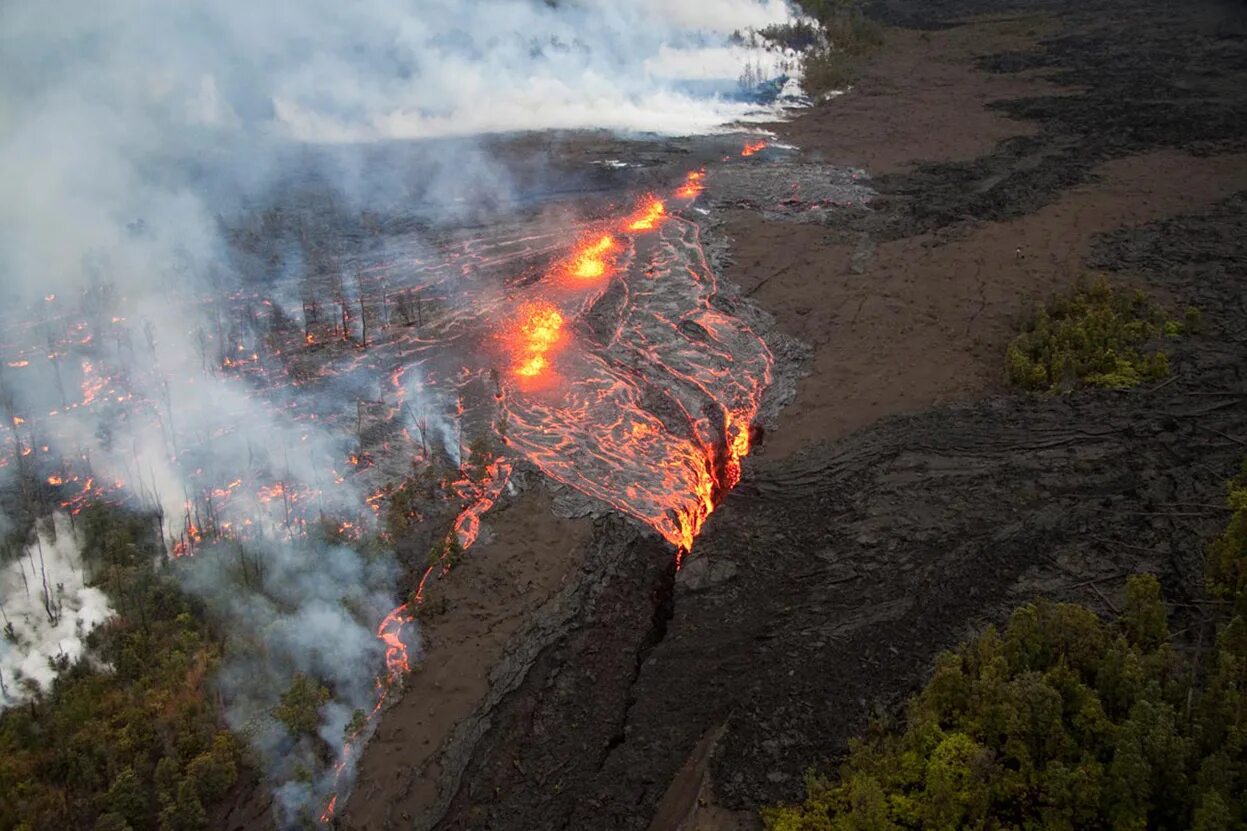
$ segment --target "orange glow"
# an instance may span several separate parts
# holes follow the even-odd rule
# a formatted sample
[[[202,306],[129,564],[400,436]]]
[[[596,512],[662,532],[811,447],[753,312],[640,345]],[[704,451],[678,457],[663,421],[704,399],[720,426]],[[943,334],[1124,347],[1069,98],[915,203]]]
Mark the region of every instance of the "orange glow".
[[[526,377],[534,377],[540,375],[543,370],[548,366],[548,362],[543,353],[531,356],[522,362],[516,370],[517,374]]]
[[[585,246],[580,250],[573,254],[573,264],[570,272],[578,278],[587,279],[595,279],[604,275],[609,268],[605,256],[615,250],[619,245],[612,235],[606,234],[591,244]]]
[[[388,613],[378,626],[376,636],[386,645],[385,660],[388,677],[392,682],[410,671],[408,649],[402,638],[402,630],[415,619],[408,610],[406,603]]]
[[[95,371],[92,363],[84,360],[82,366],[84,378],[81,385],[83,396],[82,406],[90,405],[104,388],[107,382],[105,378],[95,376]]]
[[[652,230],[665,216],[666,211],[664,203],[660,199],[651,198],[641,209],[628,220],[627,230],[635,231]]]
[[[706,175],[704,171],[691,171],[687,176],[685,184],[676,191],[676,196],[683,199],[694,199],[701,194],[704,188],[704,180]]]
[[[523,323],[519,326],[518,335],[519,345],[517,350],[521,356],[515,368],[516,375],[531,378],[541,375],[549,365],[548,355],[560,341],[564,320],[562,315],[552,304],[542,301],[527,304],[520,309]]]
[[[29,366],[29,360],[20,360],[18,361],[8,362],[7,365],[12,368],[23,368]]]
[[[766,148],[768,144],[766,140],[760,140],[753,142],[747,142],[741,152],[741,157],[749,157]]]
[[[55,475],[53,475],[48,477],[47,481],[49,485],[58,486],[64,483],[62,477]]]

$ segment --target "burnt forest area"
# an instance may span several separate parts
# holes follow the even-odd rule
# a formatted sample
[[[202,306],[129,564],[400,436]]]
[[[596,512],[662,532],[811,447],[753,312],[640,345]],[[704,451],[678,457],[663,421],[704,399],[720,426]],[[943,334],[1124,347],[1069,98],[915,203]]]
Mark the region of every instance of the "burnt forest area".
[[[1139,278],[1203,311],[1205,332],[1177,347],[1172,380],[1127,392],[1091,391],[1061,398],[1003,394],[884,420],[836,441],[817,443],[781,459],[763,454],[748,460],[744,481],[712,516],[678,574],[666,549],[609,519],[596,522],[583,569],[556,622],[532,632],[531,664],[487,715],[439,828],[647,828],[686,813],[697,794],[671,794],[671,783],[707,771],[720,806],[737,811],[801,797],[804,769],[829,766],[871,718],[892,710],[925,679],[934,656],[1034,595],[1073,600],[1110,612],[1122,574],[1154,570],[1178,616],[1199,616],[1201,542],[1217,529],[1218,515],[1182,507],[1215,503],[1244,453],[1247,349],[1247,193],[1238,193],[1204,210],[1099,234],[1085,267]],[[1006,3],[955,0],[933,3],[877,2],[868,13],[888,25],[937,32],[980,15],[1048,14],[1057,25],[1035,48],[986,56],[977,69],[996,74],[1039,70],[1070,91],[991,105],[1034,129],[969,162],[928,163],[874,180],[883,197],[871,210],[832,216],[830,233],[863,233],[885,240],[1025,216],[1093,177],[1097,164],[1169,147],[1202,157],[1242,151],[1247,139],[1247,9],[1240,3],[1095,2]]]

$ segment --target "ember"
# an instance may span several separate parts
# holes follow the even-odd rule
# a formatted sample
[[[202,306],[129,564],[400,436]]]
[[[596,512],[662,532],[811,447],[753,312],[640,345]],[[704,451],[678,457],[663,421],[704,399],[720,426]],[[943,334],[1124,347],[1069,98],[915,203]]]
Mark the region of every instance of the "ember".
[[[760,140],[752,142],[747,142],[742,150],[740,155],[743,157],[749,157],[759,152],[768,146],[768,142],[764,140]]]
[[[627,225],[627,229],[631,231],[645,231],[654,229],[665,216],[665,204],[657,198],[652,198],[632,217]]]

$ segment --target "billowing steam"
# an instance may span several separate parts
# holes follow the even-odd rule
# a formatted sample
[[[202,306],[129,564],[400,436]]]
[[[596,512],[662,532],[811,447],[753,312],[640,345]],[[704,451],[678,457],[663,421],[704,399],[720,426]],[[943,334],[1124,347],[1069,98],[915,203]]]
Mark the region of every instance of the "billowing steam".
[[[84,653],[86,635],[113,613],[107,597],[99,590],[91,586],[80,559],[78,542],[66,515],[58,513],[51,524],[40,530],[35,540],[18,556],[0,567],[0,684],[0,709],[26,700],[38,690],[47,691],[61,667],[77,661]],[[7,519],[0,513],[0,534],[6,530]]]
[[[681,135],[714,129],[726,122],[774,116],[743,99],[723,96],[744,72],[754,79],[784,72],[791,55],[727,44],[730,33],[791,19],[782,0],[709,0],[694,4],[649,0],[543,0],[301,2],[120,0],[109,4],[74,0],[50,9],[30,0],[0,6],[0,309],[0,417],[4,417],[0,477],[33,471],[56,487],[72,481],[86,500],[108,491],[159,514],[172,553],[191,554],[208,529],[249,528],[251,542],[233,560],[224,548],[182,563],[176,571],[231,628],[231,638],[265,647],[226,664],[219,678],[231,722],[256,744],[288,819],[330,785],[303,772],[320,752],[273,720],[272,710],[296,671],[326,681],[334,696],[320,708],[320,737],[337,749],[356,710],[372,708],[383,649],[372,628],[393,602],[398,570],[392,555],[302,544],[308,517],[368,512],[364,494],[343,475],[358,439],[340,426],[365,393],[332,385],[264,391],[219,369],[252,361],[255,334],[222,322],[219,301],[276,274],[238,254],[224,237],[258,206],[280,203],[282,187],[313,182],[352,212],[384,203],[445,220],[481,198],[508,190],[507,175],[473,134],[555,128],[593,128]],[[79,567],[74,537],[58,518],[56,529],[0,571],[0,595],[10,636],[0,642],[1,703],[8,704],[51,682],[55,663],[80,657],[85,633],[111,612]],[[447,407],[422,387],[418,366],[401,379],[403,424],[458,456],[462,437],[452,437]],[[367,160],[381,141],[436,138],[376,175]],[[309,324],[299,298],[277,296],[263,314]],[[282,259],[286,268],[312,268],[313,241]],[[313,420],[291,418],[291,402],[313,396]]]

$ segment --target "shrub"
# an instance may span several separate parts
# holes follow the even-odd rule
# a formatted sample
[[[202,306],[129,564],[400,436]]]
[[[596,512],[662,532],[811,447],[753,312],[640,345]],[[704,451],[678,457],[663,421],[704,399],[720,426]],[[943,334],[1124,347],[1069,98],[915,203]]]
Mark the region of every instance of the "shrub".
[[[1145,381],[1161,379],[1171,374],[1168,356],[1157,347],[1163,338],[1181,336],[1187,329],[1187,324],[1169,319],[1141,292],[1119,292],[1100,279],[1088,288],[1077,288],[1071,296],[1040,305],[1006,349],[1006,374],[1010,383],[1025,389],[1048,391],[1066,391],[1081,385],[1121,389],[1133,387]]]
[[[827,38],[832,48],[842,51],[850,55],[864,55],[882,46],[884,41],[883,28],[879,23],[866,17],[855,10],[848,13],[837,15],[824,22]]]
[[[823,37],[817,26],[805,20],[798,20],[792,23],[782,24],[773,24],[760,30],[758,35],[768,40],[787,48],[800,51],[813,47],[822,42]]]
[[[852,3],[827,1],[804,3],[806,10],[820,21],[825,38],[812,42],[802,61],[802,86],[808,94],[815,96],[847,88],[857,77],[856,60],[882,46],[884,39],[883,27],[878,23],[866,17]]]
[[[819,95],[843,89],[849,86],[856,77],[856,69],[850,56],[845,52],[830,48],[808,52],[802,60],[803,75],[802,86],[809,95]]]

